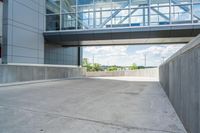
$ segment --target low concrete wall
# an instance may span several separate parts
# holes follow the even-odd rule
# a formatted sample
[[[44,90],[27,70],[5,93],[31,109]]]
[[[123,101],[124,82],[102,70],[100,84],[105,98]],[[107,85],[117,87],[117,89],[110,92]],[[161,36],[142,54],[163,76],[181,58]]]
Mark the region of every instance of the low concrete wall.
[[[169,98],[176,111],[184,125],[188,133],[200,133],[200,99],[199,95],[200,85],[200,35],[199,35],[187,45],[170,58],[163,64],[160,66],[159,71],[160,82]]]
[[[105,77],[120,76],[130,76],[145,77],[153,77],[157,78],[158,76],[158,68],[153,68],[149,69],[142,69],[130,71],[130,70],[125,71],[121,71],[107,72],[102,71],[98,72],[86,72],[86,76],[89,77]]]
[[[83,69],[79,67],[69,66],[48,65],[35,65],[17,64],[12,64],[8,65],[0,65],[0,83],[8,83],[15,82],[28,81],[37,80],[56,79],[67,78],[80,77],[84,76],[84,71]]]

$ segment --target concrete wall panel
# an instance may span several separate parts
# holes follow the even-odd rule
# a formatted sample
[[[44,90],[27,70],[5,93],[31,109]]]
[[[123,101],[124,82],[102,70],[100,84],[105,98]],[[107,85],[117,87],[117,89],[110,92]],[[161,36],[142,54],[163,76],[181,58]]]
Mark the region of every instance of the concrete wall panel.
[[[3,59],[3,63],[26,63],[43,64],[44,62],[44,37],[43,39],[44,23],[45,8],[44,4],[45,0],[10,0],[4,2],[3,28],[3,54],[4,52]]]
[[[121,71],[107,72],[101,71],[103,72],[86,72],[86,76],[91,77],[99,77],[106,76],[104,77],[109,76],[130,76],[143,77],[147,77],[158,78],[159,74],[158,76],[158,69],[156,68],[152,68],[148,69],[142,69],[130,71],[129,70],[125,71]]]
[[[67,78],[80,77],[84,76],[84,71],[83,69],[79,67],[65,66],[53,66],[43,65],[39,66],[23,65],[0,65],[0,84],[5,83],[17,82],[26,81],[40,80],[51,79],[60,79]]]
[[[45,44],[45,55],[44,53],[45,59],[45,64],[51,64],[68,65],[78,65],[79,59],[77,58],[81,58],[83,57],[78,57],[79,53],[78,55],[78,47],[64,47],[57,45],[55,45]]]
[[[200,98],[200,90],[199,92],[200,86],[200,40],[199,42],[200,36],[198,36],[182,49],[179,51],[169,59],[163,64],[161,65],[159,69],[160,75],[160,82],[163,87],[176,111],[184,125],[186,129],[189,133],[199,133],[200,131]]]

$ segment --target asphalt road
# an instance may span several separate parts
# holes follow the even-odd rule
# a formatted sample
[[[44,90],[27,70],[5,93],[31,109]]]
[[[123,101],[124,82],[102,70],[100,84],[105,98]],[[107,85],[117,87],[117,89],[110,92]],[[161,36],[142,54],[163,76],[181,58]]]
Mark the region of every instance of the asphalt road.
[[[158,82],[150,81],[135,81],[117,78],[108,79],[104,79],[78,79],[54,81],[38,83],[0,87],[0,133],[185,133],[183,126],[165,94]]]

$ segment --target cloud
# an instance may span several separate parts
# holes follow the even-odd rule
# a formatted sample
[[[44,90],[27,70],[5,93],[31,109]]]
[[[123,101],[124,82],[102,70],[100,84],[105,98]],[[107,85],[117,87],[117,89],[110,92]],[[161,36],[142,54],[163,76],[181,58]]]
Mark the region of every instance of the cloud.
[[[92,47],[88,47],[84,48],[84,57],[88,58],[90,63],[91,61],[92,63],[94,55],[94,61],[103,65],[116,65],[127,66],[133,64],[131,63],[135,63],[138,65],[144,65],[145,59],[145,54],[146,56],[147,65],[152,66],[156,66],[160,64],[163,60],[163,58],[167,59],[169,57],[182,47],[185,45],[153,45],[144,49],[143,47],[139,46],[112,46]],[[128,48],[131,47],[139,49],[140,50],[133,50],[128,52]]]
[[[127,52],[128,46],[103,46],[99,47],[87,47],[83,50],[86,52],[90,52],[88,53],[95,54],[97,56],[103,56],[101,55],[106,56],[110,56],[115,55],[113,56],[118,55],[127,55]]]
[[[184,46],[185,45],[178,44],[180,45],[164,45],[156,46],[152,46],[146,49],[142,50],[140,50],[136,51],[136,54],[140,54],[145,55],[145,54],[149,56],[158,56],[167,58],[173,54],[178,50]]]

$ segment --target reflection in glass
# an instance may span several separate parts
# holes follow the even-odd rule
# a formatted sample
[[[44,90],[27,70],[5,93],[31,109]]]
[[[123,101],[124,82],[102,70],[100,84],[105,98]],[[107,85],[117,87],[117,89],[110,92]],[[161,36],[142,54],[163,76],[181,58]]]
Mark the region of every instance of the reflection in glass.
[[[61,5],[62,13],[76,12],[76,0],[61,0]]]
[[[169,6],[165,6],[167,7],[151,7],[150,14],[151,14],[150,19],[151,21],[150,25],[165,25],[170,23],[169,10],[170,9]]]
[[[60,12],[60,0],[46,0],[46,14],[59,14]]]
[[[63,14],[62,17],[62,30],[67,30],[76,29],[76,14],[74,13],[65,13],[67,14]]]
[[[131,26],[144,26],[148,25],[148,8],[134,8],[136,9],[131,9],[132,14],[131,17]]]
[[[194,21],[192,22],[196,23],[200,23],[200,4],[197,4],[193,5],[193,19]]]
[[[180,6],[172,6],[171,9],[172,15],[171,13],[172,24],[179,24],[188,23],[192,23],[191,20],[191,6],[189,5],[184,5]]]
[[[120,27],[146,26],[162,25],[175,24],[200,23],[200,0],[193,0],[194,5],[193,6],[191,0],[131,0],[46,0],[46,30],[60,30],[60,22],[61,24],[61,30],[91,29],[113,28]]]
[[[47,15],[46,18],[46,30],[49,31],[59,30],[60,28],[60,16],[58,15]]]

